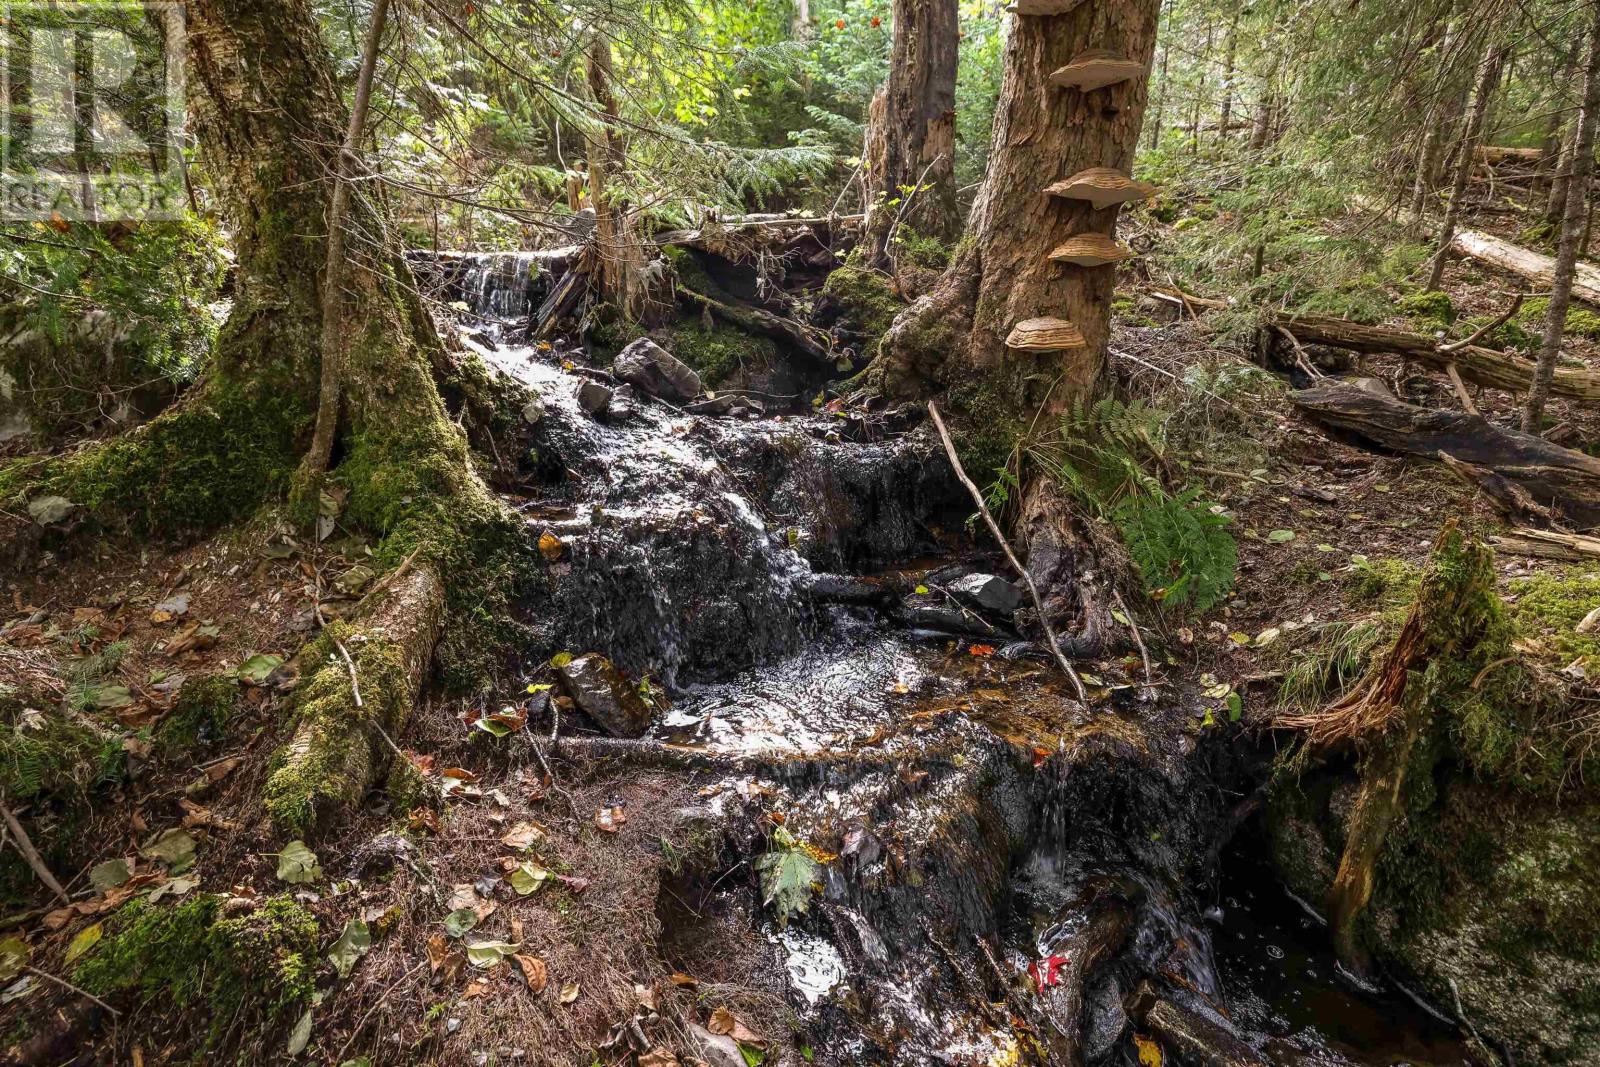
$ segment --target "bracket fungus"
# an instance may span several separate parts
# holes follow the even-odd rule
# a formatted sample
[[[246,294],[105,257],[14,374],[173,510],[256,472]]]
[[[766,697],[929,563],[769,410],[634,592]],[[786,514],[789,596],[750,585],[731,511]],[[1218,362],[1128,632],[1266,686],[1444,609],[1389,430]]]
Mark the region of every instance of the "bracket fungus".
[[[1050,16],[1068,13],[1082,4],[1085,0],[1017,0],[1014,9],[1018,15],[1027,16]]]
[[[1087,347],[1087,343],[1080,330],[1070,321],[1052,317],[1036,317],[1021,321],[1014,326],[1006,340],[1007,347],[1020,350],[1046,352],[1079,350]]]
[[[1049,259],[1054,262],[1071,264],[1084,267],[1093,267],[1117,263],[1133,257],[1134,253],[1124,244],[1100,233],[1085,233],[1073,237],[1055,248],[1049,255]]]
[[[1146,199],[1156,192],[1155,186],[1133,179],[1120,171],[1110,168],[1089,168],[1051,185],[1044,191],[1051,196],[1088,201],[1096,210],[1130,201]]]
[[[1071,62],[1052,73],[1049,79],[1052,84],[1060,87],[1073,88],[1086,92],[1143,76],[1146,66],[1110,50],[1088,50],[1077,55]]]

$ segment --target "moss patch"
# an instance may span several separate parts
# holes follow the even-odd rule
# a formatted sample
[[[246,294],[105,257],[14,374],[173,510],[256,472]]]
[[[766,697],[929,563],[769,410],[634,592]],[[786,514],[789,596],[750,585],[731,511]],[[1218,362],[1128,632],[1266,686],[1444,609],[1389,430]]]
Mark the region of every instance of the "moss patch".
[[[181,687],[172,713],[163,720],[156,734],[157,746],[163,757],[168,759],[180,757],[198,746],[215,744],[226,737],[238,694],[238,683],[231,677],[221,674],[187,679]]]
[[[262,1027],[284,1023],[310,999],[314,988],[319,930],[317,920],[303,906],[286,896],[272,896],[249,911],[233,915],[223,908],[225,897],[203,893],[171,905],[153,904],[143,899],[132,900],[107,921],[105,937],[73,972],[73,981],[101,997],[136,996],[143,1004],[185,1012],[203,1012],[208,1021],[206,1048],[216,1045],[239,1020]]]
[[[881,341],[893,324],[896,317],[906,306],[891,290],[889,280],[880,273],[845,264],[829,274],[822,291],[823,297],[835,301],[842,310],[847,321],[862,338],[860,356],[870,359],[876,355]]]
[[[1565,325],[1565,333],[1570,336],[1577,336],[1592,339],[1600,339],[1600,314],[1574,304],[1568,307]],[[1537,337],[1542,337],[1546,320],[1549,313],[1549,298],[1542,297],[1527,301],[1515,318]]]
[[[682,326],[675,331],[668,346],[674,355],[699,373],[704,384],[710,388],[715,388],[740,370],[768,367],[780,361],[776,343],[769,338],[752,335],[739,329],[718,323],[706,330],[696,326]]]
[[[1447,293],[1436,291],[1423,291],[1409,294],[1400,298],[1396,303],[1398,310],[1413,320],[1419,327],[1429,330],[1443,329],[1453,324],[1456,317],[1455,306]]]

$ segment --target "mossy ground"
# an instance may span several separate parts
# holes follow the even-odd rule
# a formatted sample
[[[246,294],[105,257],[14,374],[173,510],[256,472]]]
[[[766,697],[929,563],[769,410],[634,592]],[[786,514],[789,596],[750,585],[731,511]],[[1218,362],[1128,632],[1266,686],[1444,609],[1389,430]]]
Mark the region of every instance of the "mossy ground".
[[[879,345],[897,316],[907,305],[893,293],[888,276],[847,262],[829,274],[822,291],[822,297],[834,301],[842,310],[846,320],[861,339],[861,350],[858,354],[865,360],[877,356]]]
[[[188,1015],[205,1035],[199,1048],[209,1048],[238,1032],[257,1030],[268,1036],[281,1036],[313,995],[318,959],[319,926],[313,914],[288,896],[273,896],[237,912],[225,907],[226,897],[199,893],[175,903],[152,903],[144,899],[132,900],[106,921],[103,938],[72,972],[73,981],[96,995],[138,1005],[140,1011]]]

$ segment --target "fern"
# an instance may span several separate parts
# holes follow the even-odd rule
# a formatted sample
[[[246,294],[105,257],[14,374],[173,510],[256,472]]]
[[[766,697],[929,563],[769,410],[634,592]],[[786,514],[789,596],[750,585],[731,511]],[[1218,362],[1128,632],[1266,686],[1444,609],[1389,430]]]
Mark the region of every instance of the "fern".
[[[1031,456],[1089,511],[1118,527],[1148,594],[1167,608],[1204,612],[1222,599],[1232,587],[1237,569],[1237,545],[1227,530],[1228,520],[1194,489],[1170,493],[1159,474],[1165,465],[1167,412],[1138,401],[1126,404],[1109,395],[1088,406],[1079,403],[1063,417],[1057,437],[1032,447]]]

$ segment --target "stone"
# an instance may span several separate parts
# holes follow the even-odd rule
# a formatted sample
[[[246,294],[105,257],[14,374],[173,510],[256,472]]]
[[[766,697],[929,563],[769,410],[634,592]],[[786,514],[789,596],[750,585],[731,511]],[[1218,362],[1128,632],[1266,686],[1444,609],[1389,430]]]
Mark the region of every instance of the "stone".
[[[576,396],[579,406],[591,416],[599,416],[608,409],[613,395],[613,390],[604,384],[585,379],[578,387]]]
[[[530,425],[538,423],[545,416],[545,407],[541,399],[536,394],[523,406],[521,414],[524,421]]]
[[[1008,616],[1015,612],[1022,603],[1022,594],[1015,584],[992,574],[975,573],[954,581],[949,588],[958,598],[982,610]]]
[[[681,403],[692,399],[704,390],[699,376],[694,370],[649,338],[639,338],[628,345],[617,355],[612,368],[617,377],[650,395],[663,399]]]
[[[590,653],[574,659],[557,670],[564,688],[577,706],[608,734],[622,738],[638,738],[647,731],[652,721],[651,709],[609,660],[598,653]]]
[[[691,1023],[688,1028],[691,1035],[698,1045],[700,1055],[710,1067],[747,1067],[746,1061],[741,1053],[737,1042],[727,1035],[715,1035],[699,1025]]]

